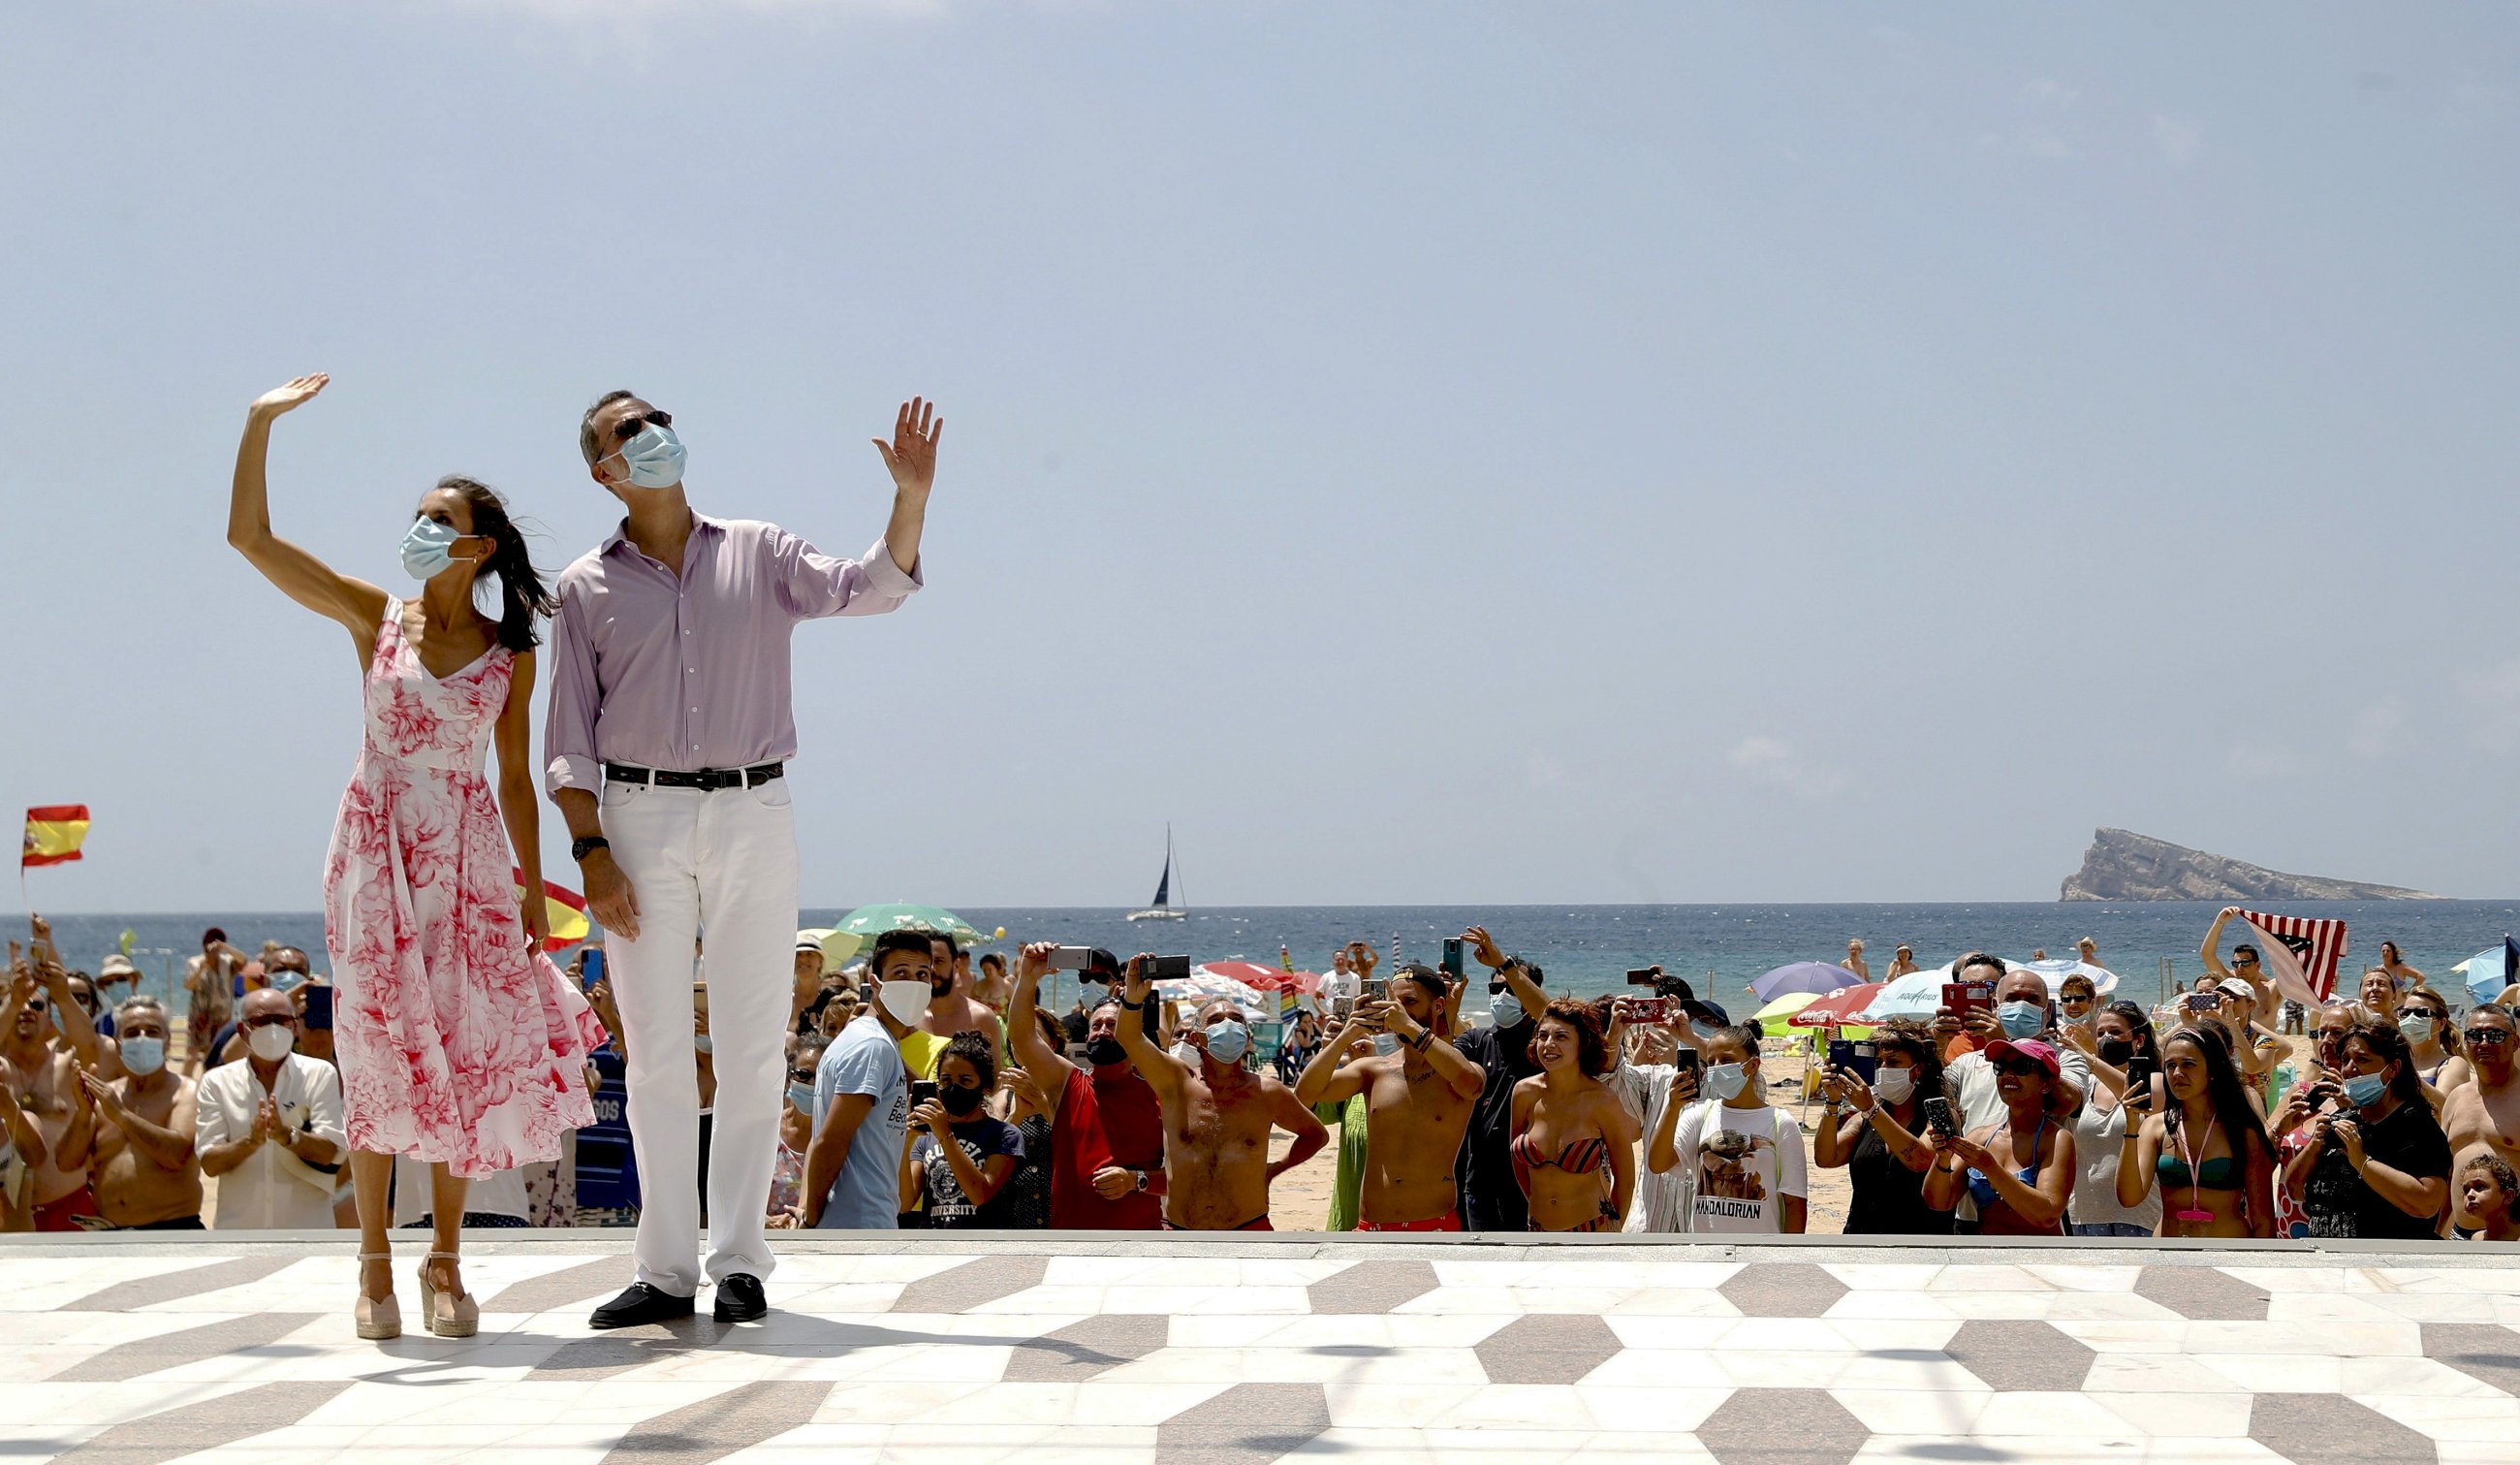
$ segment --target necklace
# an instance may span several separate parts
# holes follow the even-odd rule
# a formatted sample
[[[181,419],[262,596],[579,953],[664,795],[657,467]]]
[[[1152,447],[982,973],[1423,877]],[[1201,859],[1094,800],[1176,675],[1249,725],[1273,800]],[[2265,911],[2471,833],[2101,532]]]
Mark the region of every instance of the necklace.
[[[2190,1153],[2186,1141],[2186,1125],[2182,1122],[2176,1137],[2182,1161],[2186,1167],[2189,1182],[2191,1207],[2175,1213],[2175,1218],[2183,1223],[2199,1221],[2210,1222],[2216,1218],[2212,1212],[2193,1208],[2193,1203],[2201,1186],[2201,1166]],[[2199,1155],[2209,1150],[2217,1120],[2209,1119],[2207,1129],[2196,1150]]]

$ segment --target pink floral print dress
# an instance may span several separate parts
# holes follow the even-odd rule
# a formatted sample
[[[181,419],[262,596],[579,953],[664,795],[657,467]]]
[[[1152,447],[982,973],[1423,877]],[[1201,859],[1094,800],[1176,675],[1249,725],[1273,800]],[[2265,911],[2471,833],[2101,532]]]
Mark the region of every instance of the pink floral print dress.
[[[583,1076],[587,1048],[602,1039],[602,1029],[573,984],[528,942],[520,922],[508,843],[484,764],[511,684],[515,657],[501,645],[443,680],[429,675],[403,634],[401,602],[388,598],[364,690],[365,743],[339,810],[325,876],[327,939],[337,986],[335,1043],[345,1097],[347,1137],[353,1149],[413,1156],[473,1178],[559,1156],[573,1131],[594,1120]]]

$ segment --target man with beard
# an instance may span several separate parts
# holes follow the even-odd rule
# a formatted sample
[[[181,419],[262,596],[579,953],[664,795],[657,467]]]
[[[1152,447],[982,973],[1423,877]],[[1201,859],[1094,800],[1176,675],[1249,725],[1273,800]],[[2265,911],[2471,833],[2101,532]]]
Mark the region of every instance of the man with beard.
[[[1088,1013],[1086,1046],[1091,1072],[1080,1069],[1053,1046],[1034,1018],[1041,983],[1057,943],[1026,944],[1019,953],[1008,1028],[1013,1057],[1049,1099],[1054,1110],[1050,1228],[1158,1230],[1167,1184],[1161,1108],[1154,1089],[1138,1070],[1118,1035],[1124,1017],[1144,1032],[1152,1013],[1148,1007],[1129,1015],[1116,998],[1102,1001]]]
[[[931,1000],[919,1025],[922,1030],[941,1039],[966,1031],[979,1031],[995,1045],[1000,1041],[1000,1023],[996,1013],[971,995],[972,981],[967,955],[951,936],[937,932],[930,936],[934,961],[931,970]],[[923,1076],[932,1076],[932,1063]]]
[[[1359,1231],[1460,1231],[1462,1227],[1455,1165],[1476,1101],[1484,1091],[1484,1073],[1446,1040],[1446,980],[1437,969],[1412,963],[1394,974],[1389,1001],[1361,1003],[1307,1066],[1295,1085],[1296,1098],[1308,1106],[1365,1095],[1368,1115],[1365,1162],[1357,1214]],[[1351,1045],[1363,1035],[1374,1038],[1374,1055],[1342,1063]]]
[[[1157,1047],[1148,1031],[1143,1012],[1153,996],[1148,954],[1130,960],[1117,1034],[1129,1058],[1153,1088],[1162,1109],[1168,1184],[1162,1225],[1177,1230],[1269,1230],[1269,1184],[1279,1174],[1303,1163],[1327,1143],[1327,1127],[1275,1076],[1254,1073],[1242,1066],[1251,1044],[1247,1018],[1235,1001],[1217,997],[1199,1005],[1195,1022],[1181,1034],[1197,1056],[1188,1062]],[[1268,1157],[1271,1128],[1285,1128],[1293,1142],[1285,1157],[1273,1163]]]

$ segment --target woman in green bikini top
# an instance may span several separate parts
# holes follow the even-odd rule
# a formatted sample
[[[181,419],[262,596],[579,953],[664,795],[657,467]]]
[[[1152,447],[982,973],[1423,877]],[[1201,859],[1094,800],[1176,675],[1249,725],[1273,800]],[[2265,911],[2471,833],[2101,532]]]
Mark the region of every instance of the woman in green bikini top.
[[[2272,1180],[2274,1169],[2272,1146],[2222,1035],[2211,1028],[2181,1029],[2162,1042],[2162,1076],[2171,1100],[2167,1113],[2145,1115],[2139,1126],[2131,1125],[2123,1142],[2117,1180],[2119,1204],[2134,1208],[2157,1182],[2163,1193],[2162,1220],[2156,1234],[2165,1237],[2266,1237],[2273,1235]],[[2150,1107],[2151,1093],[2131,1087],[2125,1101],[2132,1112]]]

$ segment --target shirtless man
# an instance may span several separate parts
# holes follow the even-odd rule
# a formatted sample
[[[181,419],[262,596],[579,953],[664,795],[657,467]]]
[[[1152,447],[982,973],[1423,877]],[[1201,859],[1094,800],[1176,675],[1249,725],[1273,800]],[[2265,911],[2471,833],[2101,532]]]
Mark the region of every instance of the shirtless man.
[[[1270,1230],[1268,1187],[1277,1175],[1303,1163],[1327,1143],[1328,1128],[1275,1076],[1246,1071],[1241,1062],[1251,1043],[1247,1021],[1238,1003],[1220,997],[1201,1004],[1194,1022],[1180,1034],[1199,1054],[1192,1064],[1175,1058],[1148,1038],[1143,1023],[1125,1015],[1116,1033],[1132,1062],[1156,1092],[1164,1127],[1167,1184],[1163,1227],[1181,1230]],[[1130,960],[1121,1006],[1129,1016],[1142,1012],[1153,995],[1144,954]],[[1285,1129],[1294,1139],[1286,1157],[1274,1163],[1267,1159],[1272,1126]]]
[[[42,945],[34,953],[42,978],[22,958],[18,942],[10,942],[12,983],[0,1012],[0,1078],[41,1134],[47,1152],[44,1162],[33,1168],[31,1188],[22,1198],[37,1231],[68,1232],[79,1229],[74,1217],[96,1213],[87,1174],[94,1130],[94,1111],[78,1078],[79,1058],[54,1047],[57,1016],[73,1047],[91,1068],[96,1060],[96,1040],[83,1013],[66,999],[67,975]]]
[[[2255,1020],[2272,1026],[2278,1021],[2281,999],[2265,969],[2256,945],[2246,942],[2235,944],[2231,964],[2227,968],[2219,954],[2220,939],[2228,922],[2243,914],[2237,905],[2221,908],[2199,947],[2204,973],[2196,989],[2200,991],[2211,989],[2205,979],[2211,978],[2213,984],[2233,977],[2247,984],[2257,993]]]
[[[203,1195],[197,1150],[196,1085],[166,1065],[168,1019],[161,1005],[144,995],[126,1000],[114,1013],[126,1077],[112,1083],[84,1071],[78,1076],[96,1110],[92,1182],[99,1213],[119,1230],[201,1230]]]
[[[972,983],[967,953],[961,951],[952,937],[937,933],[930,938],[934,955],[930,978],[932,999],[920,1024],[921,1030],[945,1039],[963,1031],[980,1031],[994,1043],[1001,1042],[1002,1028],[996,1013],[970,995]]]
[[[2474,1078],[2449,1091],[2440,1116],[2455,1164],[2463,1164],[2474,1152],[2488,1152],[2520,1168],[2520,1075],[2515,1075],[2515,1060],[2520,1060],[2520,1020],[2507,1008],[2489,1003],[2479,1005],[2464,1016],[2463,1033]]]
[[[1359,1231],[1431,1232],[1462,1230],[1454,1167],[1476,1100],[1484,1089],[1485,1072],[1445,1041],[1448,984],[1441,971],[1412,963],[1394,973],[1389,1002],[1362,1002],[1308,1065],[1293,1089],[1297,1102],[1309,1107],[1365,1093],[1368,1110],[1367,1147],[1359,1209]],[[1342,1063],[1341,1058],[1361,1036],[1375,1039],[1375,1055]]]
[[[1851,939],[1848,943],[1846,957],[1841,964],[1845,970],[1853,972],[1868,983],[1871,980],[1869,967],[1865,957],[1865,942],[1860,939]]]

